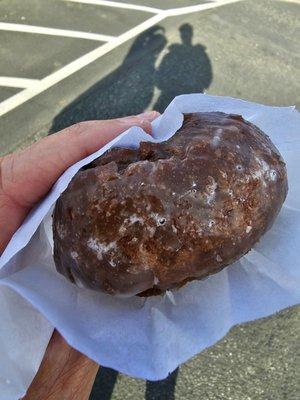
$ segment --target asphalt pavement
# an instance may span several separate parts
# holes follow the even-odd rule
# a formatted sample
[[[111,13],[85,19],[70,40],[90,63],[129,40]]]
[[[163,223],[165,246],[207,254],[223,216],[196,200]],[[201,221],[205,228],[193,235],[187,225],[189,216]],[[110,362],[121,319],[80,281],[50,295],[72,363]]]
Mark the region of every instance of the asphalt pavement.
[[[274,105],[296,105],[300,110],[300,74],[299,47],[300,1],[246,0],[180,15],[173,15],[156,21],[156,8],[163,9],[208,4],[210,1],[166,0],[154,0],[132,1],[138,7],[130,9],[131,1],[121,1],[122,7],[116,7],[61,0],[1,0],[0,6],[0,102],[0,155],[25,146],[39,138],[82,120],[108,118],[138,113],[148,109],[163,110],[176,94],[198,92],[237,97],[252,101]],[[106,368],[100,368],[90,400],[127,399],[162,400],[166,399],[249,400],[295,400],[299,398],[299,337],[299,308],[294,307],[271,317],[233,328],[224,339],[183,365],[164,381],[151,382],[130,378]],[[143,25],[151,18],[148,29]]]

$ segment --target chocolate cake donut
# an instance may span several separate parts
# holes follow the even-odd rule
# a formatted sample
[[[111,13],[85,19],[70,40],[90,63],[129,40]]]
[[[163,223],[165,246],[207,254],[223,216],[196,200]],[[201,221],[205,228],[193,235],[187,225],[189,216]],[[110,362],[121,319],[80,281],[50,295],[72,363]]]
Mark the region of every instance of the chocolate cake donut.
[[[53,222],[54,244],[54,258],[57,270],[72,281],[93,289],[114,295],[153,295],[181,286],[188,281],[203,278],[222,269],[248,252],[272,224],[282,205],[287,193],[287,176],[284,162],[279,153],[268,137],[261,130],[238,115],[230,115],[219,112],[184,114],[184,124],[173,137],[162,143],[142,142],[138,149],[114,148],[79,171],[56,203]]]

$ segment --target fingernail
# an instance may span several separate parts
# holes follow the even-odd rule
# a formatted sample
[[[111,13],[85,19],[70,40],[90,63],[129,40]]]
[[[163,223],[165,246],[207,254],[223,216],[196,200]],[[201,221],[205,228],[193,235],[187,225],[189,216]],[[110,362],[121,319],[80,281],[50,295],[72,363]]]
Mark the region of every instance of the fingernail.
[[[142,123],[147,122],[145,121],[150,122],[156,118],[160,115],[157,111],[147,111],[140,114],[121,118],[118,120],[123,124],[129,125],[133,125],[137,123],[140,125]]]
[[[143,120],[147,119],[145,120],[152,120],[159,116],[159,113],[156,111],[147,111],[137,115],[138,118]]]

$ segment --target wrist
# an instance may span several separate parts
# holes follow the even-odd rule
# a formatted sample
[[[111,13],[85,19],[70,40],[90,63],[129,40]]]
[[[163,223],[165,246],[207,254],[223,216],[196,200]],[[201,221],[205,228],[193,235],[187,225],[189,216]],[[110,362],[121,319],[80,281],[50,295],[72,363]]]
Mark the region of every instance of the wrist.
[[[98,368],[97,364],[81,353],[69,346],[56,330],[55,331],[46,351],[42,364],[27,393],[23,400],[58,400],[62,399],[67,400],[83,400],[88,399]]]

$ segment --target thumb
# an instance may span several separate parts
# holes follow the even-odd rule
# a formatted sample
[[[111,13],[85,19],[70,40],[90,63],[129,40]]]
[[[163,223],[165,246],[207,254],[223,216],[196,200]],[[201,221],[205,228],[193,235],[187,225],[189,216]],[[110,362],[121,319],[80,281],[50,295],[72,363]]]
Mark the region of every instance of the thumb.
[[[81,159],[96,151],[121,133],[133,126],[141,126],[147,133],[151,133],[151,122],[160,114],[154,111],[134,116],[110,120],[88,121],[79,123],[50,136],[44,138],[25,149],[0,158],[0,254],[33,205],[41,199],[49,190],[62,173],[70,166]]]
[[[42,139],[24,150],[8,155],[3,158],[1,163],[2,191],[11,199],[19,205],[26,208],[31,207],[44,196],[62,173],[70,166],[79,160],[91,154],[100,148],[130,127],[135,126],[140,126],[150,133],[151,129],[151,121],[159,115],[157,112],[147,112],[136,116],[132,116],[118,119],[106,120],[85,121],[69,127],[57,133]]]

